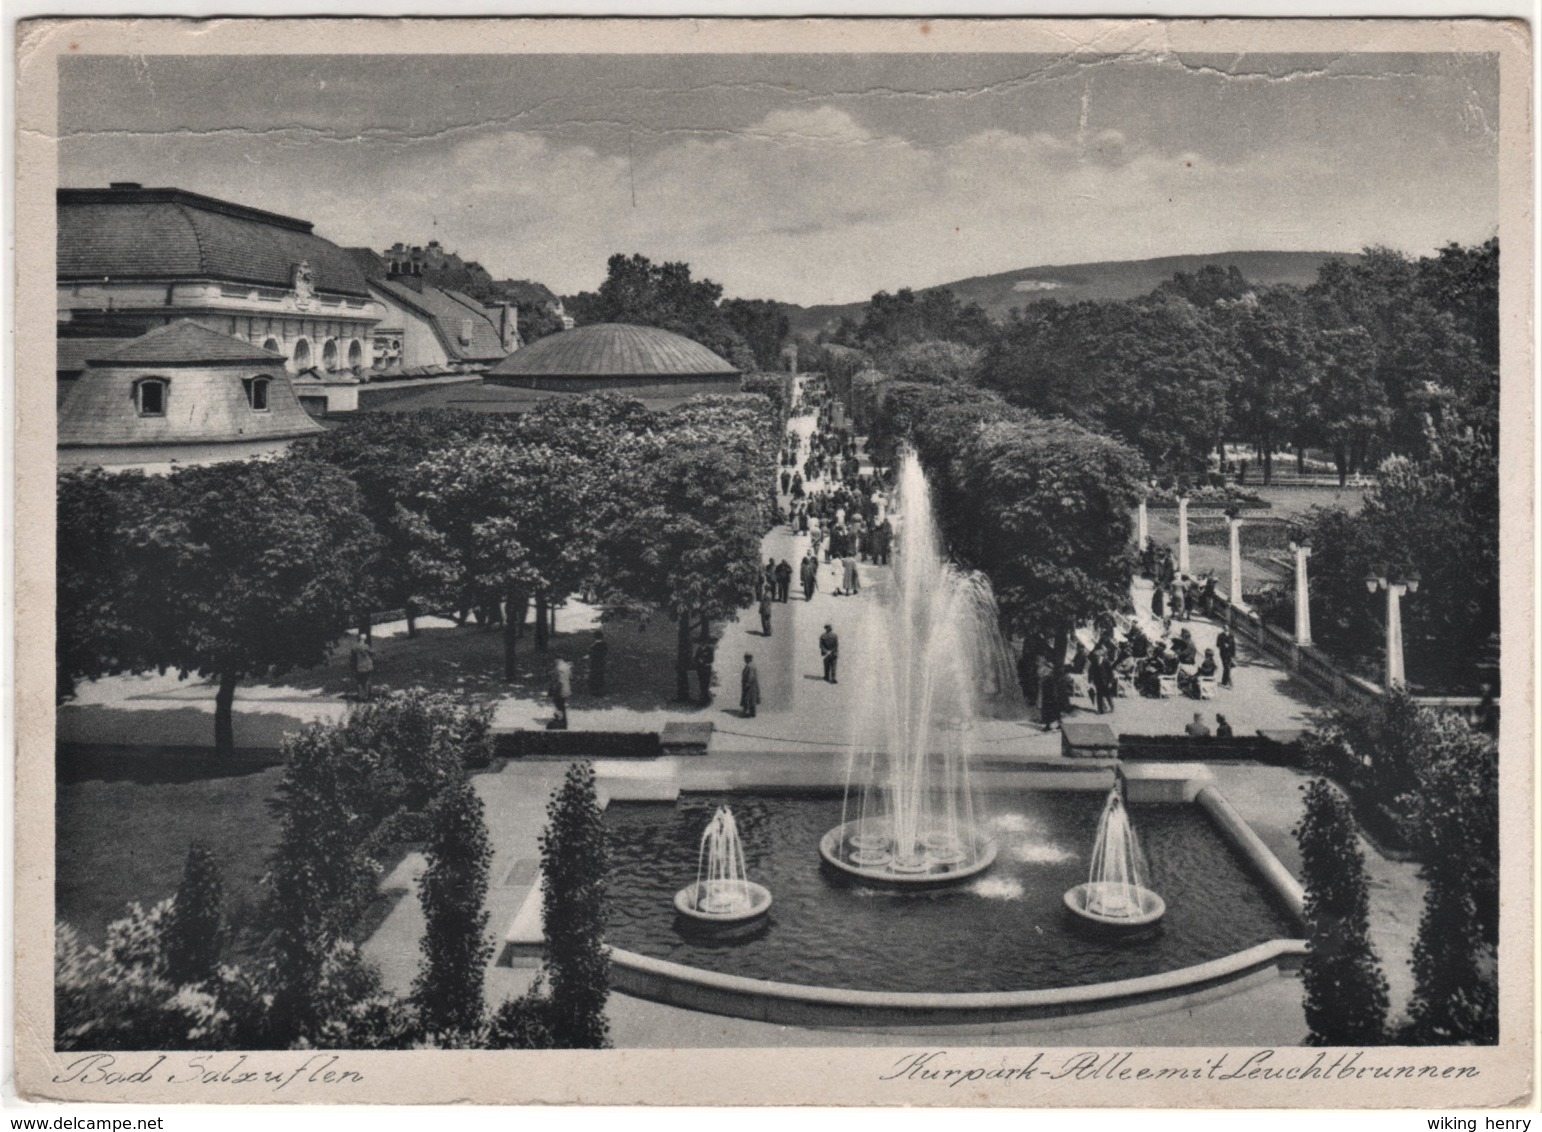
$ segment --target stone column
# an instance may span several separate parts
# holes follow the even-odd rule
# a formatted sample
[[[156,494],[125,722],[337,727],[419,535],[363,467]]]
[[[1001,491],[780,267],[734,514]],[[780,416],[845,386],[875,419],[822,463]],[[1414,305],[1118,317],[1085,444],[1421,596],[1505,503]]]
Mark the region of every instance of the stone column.
[[[1180,496],[1178,504],[1179,549],[1178,560],[1178,572],[1182,575],[1188,575],[1190,571],[1190,561],[1188,523],[1188,510],[1189,500],[1187,496]]]
[[[1230,601],[1239,608],[1244,606],[1242,583],[1242,566],[1240,550],[1240,529],[1243,521],[1235,514],[1227,514],[1230,559],[1229,594]]]
[[[1142,497],[1138,505],[1137,516],[1137,550],[1144,550],[1149,539],[1148,510],[1146,497]]]
[[[1407,585],[1389,580],[1387,587],[1388,596],[1386,638],[1386,687],[1388,691],[1405,685],[1403,644],[1401,627],[1400,604],[1401,598],[1407,591]]]
[[[1307,562],[1312,552],[1310,542],[1291,543],[1291,547],[1295,554],[1295,622],[1296,642],[1298,646],[1307,646],[1312,643]]]

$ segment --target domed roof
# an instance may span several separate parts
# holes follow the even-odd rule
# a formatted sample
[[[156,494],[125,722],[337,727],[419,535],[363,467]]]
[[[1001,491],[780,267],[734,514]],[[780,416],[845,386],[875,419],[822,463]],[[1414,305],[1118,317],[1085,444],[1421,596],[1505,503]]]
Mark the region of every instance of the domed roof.
[[[490,371],[490,376],[551,377],[673,377],[738,376],[739,369],[699,343],[660,328],[627,324],[601,323],[552,334],[513,352]]]

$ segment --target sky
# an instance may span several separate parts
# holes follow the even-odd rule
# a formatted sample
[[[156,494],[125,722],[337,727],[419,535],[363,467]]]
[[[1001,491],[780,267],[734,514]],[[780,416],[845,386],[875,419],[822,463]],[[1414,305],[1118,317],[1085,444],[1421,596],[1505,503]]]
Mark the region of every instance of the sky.
[[[562,294],[598,287],[613,252],[684,261],[734,296],[820,304],[1033,266],[1239,250],[1351,251],[1380,244],[1423,255],[1448,242],[1476,243],[1498,232],[1498,66],[1495,56],[1424,55],[1067,57],[1013,54],[644,56],[85,56],[60,60],[60,185],[95,186],[118,180],[180,187],[313,221],[317,233],[346,246],[439,242],[501,277],[536,279]]]

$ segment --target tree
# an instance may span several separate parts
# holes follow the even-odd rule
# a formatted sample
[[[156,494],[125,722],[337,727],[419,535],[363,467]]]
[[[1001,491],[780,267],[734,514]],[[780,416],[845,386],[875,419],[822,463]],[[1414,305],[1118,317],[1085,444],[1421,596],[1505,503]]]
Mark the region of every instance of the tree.
[[[145,564],[134,556],[128,532],[146,516],[168,513],[167,481],[135,472],[113,474],[93,469],[60,473],[57,492],[56,585],[56,696],[61,702],[71,695],[78,681],[139,669],[154,663],[155,648],[144,619],[137,615],[144,589],[161,581],[143,574]]]
[[[1388,988],[1368,935],[1369,896],[1364,857],[1348,801],[1327,780],[1318,778],[1307,784],[1304,815],[1294,832],[1301,852],[1309,949],[1302,971],[1310,1043],[1316,1045],[1364,1045],[1385,1043]]]
[[[493,949],[487,933],[489,914],[485,907],[492,854],[481,801],[470,782],[460,781],[449,785],[434,798],[427,810],[428,839],[424,850],[428,862],[420,881],[420,897],[426,923],[421,945],[423,959],[411,993],[423,1026],[431,1032],[471,1033],[480,1025],[484,1011],[484,971]]]
[[[1252,441],[1262,459],[1264,484],[1272,483],[1274,453],[1297,432],[1305,391],[1309,386],[1317,353],[1314,323],[1299,291],[1288,287],[1273,287],[1226,307],[1228,326],[1238,363],[1238,373],[1230,395],[1233,433]]]
[[[555,1047],[565,1049],[596,1049],[608,1046],[608,1024],[604,1011],[609,992],[610,960],[604,940],[607,923],[607,885],[609,854],[603,819],[597,800],[592,764],[581,762],[570,765],[561,785],[548,806],[548,824],[540,840],[543,884],[542,906],[544,921],[543,962],[550,988],[547,1018]]]
[[[298,458],[317,460],[345,471],[359,489],[364,512],[384,541],[370,569],[373,591],[367,596],[382,608],[405,608],[410,636],[415,636],[415,615],[429,595],[421,591],[409,567],[412,539],[400,516],[402,509],[414,506],[412,473],[415,466],[432,455],[483,439],[495,439],[508,433],[509,423],[498,415],[457,410],[431,410],[414,413],[358,413],[319,436],[299,441],[291,451]]]
[[[971,447],[960,459],[964,493],[976,502],[964,541],[968,559],[990,576],[1005,626],[1035,642],[1051,656],[1063,658],[1070,628],[1101,612],[1126,607],[1133,562],[1131,548],[1134,509],[1147,476],[1140,456],[1116,441],[1059,421],[1020,420],[988,425],[979,430]]]
[[[177,985],[202,983],[215,974],[224,945],[223,900],[223,880],[213,853],[207,846],[195,843],[189,847],[182,878],[168,916],[165,944],[165,962],[167,977]]]
[[[751,397],[739,404],[689,403],[665,417],[664,430],[650,440],[650,455],[637,463],[628,500],[604,543],[604,599],[608,607],[664,609],[677,623],[676,698],[688,700],[692,619],[705,623],[729,617],[750,603],[759,569],[760,541],[766,527],[768,505],[766,495],[779,437],[770,428],[772,408],[764,397]]]
[[[981,348],[948,341],[928,340],[907,344],[882,354],[879,359],[879,367],[898,381],[945,384],[972,381],[984,354]]]
[[[133,574],[142,579],[130,615],[141,625],[146,647],[133,666],[171,668],[216,679],[215,750],[223,754],[234,750],[233,699],[240,681],[319,665],[359,610],[359,594],[368,590],[368,568],[379,545],[354,484],[338,469],[300,458],[209,465],[174,472],[156,492],[162,508],[138,516],[125,533]]]
[[[341,724],[313,725],[284,739],[285,771],[275,794],[280,834],[266,880],[273,931],[271,942],[272,1026],[285,1044],[301,1038],[315,1043],[330,1019],[349,1015],[356,1004],[379,995],[378,982],[349,950],[348,935],[374,894],[382,855],[389,845],[425,836],[426,814],[439,794],[464,781],[464,766],[483,762],[490,742],[490,708],[464,705],[447,695],[416,691],[394,693],[359,707]]]
[[[763,371],[774,371],[782,369],[781,352],[789,333],[789,319],[784,305],[768,300],[750,300],[734,298],[722,301],[719,309],[726,323],[743,339],[753,356],[756,368]]]
[[[1420,739],[1413,769],[1415,785],[1403,801],[1411,812],[1423,866],[1421,872],[1428,885],[1413,958],[1415,989],[1404,1039],[1415,1044],[1492,1044],[1498,1041],[1499,825],[1497,744],[1456,715],[1420,709]]]
[[[963,304],[950,289],[938,288],[916,293],[907,287],[891,295],[883,291],[874,294],[866,307],[862,323],[851,332],[849,344],[871,349],[894,348],[913,342],[932,340],[944,340],[970,345],[982,345],[992,337],[994,329],[984,310],[976,303]]]
[[[607,276],[596,294],[576,296],[572,301],[574,317],[583,322],[615,322],[654,326],[691,338],[743,368],[754,368],[754,357],[741,334],[735,329],[718,305],[722,295],[722,286],[708,279],[693,279],[690,266],[682,261],[656,264],[641,254],[629,256],[617,253],[607,261]]]

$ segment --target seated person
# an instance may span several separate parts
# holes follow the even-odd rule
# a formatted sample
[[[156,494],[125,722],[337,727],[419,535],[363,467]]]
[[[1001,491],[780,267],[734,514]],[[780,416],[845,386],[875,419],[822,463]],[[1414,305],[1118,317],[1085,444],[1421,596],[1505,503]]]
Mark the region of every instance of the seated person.
[[[1141,666],[1135,679],[1137,691],[1146,696],[1154,697],[1160,695],[1160,677],[1163,669],[1154,656]]]
[[[1189,630],[1184,628],[1174,646],[1181,664],[1194,665],[1197,661],[1198,650]]]
[[[1224,715],[1218,713],[1216,719],[1215,737],[1220,738],[1234,738],[1234,732],[1232,727]]]
[[[1196,673],[1198,677],[1213,678],[1216,674],[1218,667],[1214,649],[1206,648],[1203,659],[1199,665]]]
[[[1144,660],[1149,653],[1151,646],[1149,638],[1142,632],[1136,630],[1131,633],[1128,644],[1131,655],[1138,660]]]
[[[1180,657],[1178,653],[1164,649],[1159,655],[1162,665],[1162,671],[1164,675],[1172,676],[1177,674],[1181,664]]]
[[[1191,737],[1209,737],[1212,733],[1209,727],[1205,724],[1201,713],[1195,712],[1192,722],[1185,726],[1185,734]]]

